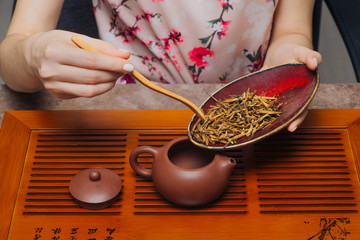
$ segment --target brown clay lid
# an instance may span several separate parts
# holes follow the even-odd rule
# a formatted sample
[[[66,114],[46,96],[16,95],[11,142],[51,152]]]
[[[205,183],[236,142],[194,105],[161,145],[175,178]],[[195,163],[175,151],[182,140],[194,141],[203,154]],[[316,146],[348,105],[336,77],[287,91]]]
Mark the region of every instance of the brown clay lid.
[[[117,200],[122,188],[122,182],[120,178],[116,173],[111,170],[103,168],[93,168],[89,169],[85,169],[74,176],[70,182],[69,189],[70,193],[76,202],[81,206],[88,209],[102,209],[107,207],[114,203]]]

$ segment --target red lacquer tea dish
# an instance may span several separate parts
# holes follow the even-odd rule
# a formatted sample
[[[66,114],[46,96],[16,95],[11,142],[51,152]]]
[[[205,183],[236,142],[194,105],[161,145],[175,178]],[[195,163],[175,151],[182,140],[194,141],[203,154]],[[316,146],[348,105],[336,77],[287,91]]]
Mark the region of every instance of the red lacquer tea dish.
[[[281,114],[272,124],[250,136],[246,136],[239,138],[235,144],[223,144],[219,143],[207,145],[201,142],[192,134],[192,130],[199,119],[195,114],[188,126],[188,134],[191,141],[196,145],[204,148],[218,150],[238,148],[248,144],[254,143],[271,135],[283,129],[299,116],[307,107],[313,98],[319,86],[319,75],[318,71],[309,70],[305,64],[289,64],[281,65],[261,71],[247,75],[241,78],[237,79],[221,88],[211,95],[201,106],[205,114],[211,107],[215,105],[217,100],[225,100],[237,95],[240,95],[247,91],[254,92],[259,96],[273,97],[277,97],[276,104],[281,105],[279,109]]]

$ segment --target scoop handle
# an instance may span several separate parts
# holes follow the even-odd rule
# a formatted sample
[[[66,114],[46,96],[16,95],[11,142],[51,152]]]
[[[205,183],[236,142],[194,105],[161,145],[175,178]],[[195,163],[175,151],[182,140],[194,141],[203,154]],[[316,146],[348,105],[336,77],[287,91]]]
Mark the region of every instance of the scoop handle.
[[[193,111],[197,116],[203,120],[205,119],[205,116],[202,110],[189,100],[179,95],[160,87],[149,80],[136,70],[133,70],[131,74],[142,84],[151,89],[155,91],[170,97],[181,102]],[[94,48],[75,35],[71,37],[71,39],[78,47],[88,51],[95,52],[102,54],[100,51]]]
[[[205,119],[205,117],[203,111],[199,108],[192,102],[185,98],[179,95],[160,87],[147,79],[140,73],[136,70],[132,70],[132,75],[141,83],[147,87],[155,91],[165,95],[181,102],[194,112],[197,116],[203,120]]]

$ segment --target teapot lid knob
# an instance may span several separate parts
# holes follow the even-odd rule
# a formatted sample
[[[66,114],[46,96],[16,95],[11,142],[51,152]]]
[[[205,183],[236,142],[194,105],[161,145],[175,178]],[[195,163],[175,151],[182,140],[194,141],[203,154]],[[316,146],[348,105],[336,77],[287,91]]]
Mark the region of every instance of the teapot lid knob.
[[[92,169],[89,173],[89,179],[92,181],[99,181],[101,179],[101,175],[100,171],[96,170],[97,169]]]

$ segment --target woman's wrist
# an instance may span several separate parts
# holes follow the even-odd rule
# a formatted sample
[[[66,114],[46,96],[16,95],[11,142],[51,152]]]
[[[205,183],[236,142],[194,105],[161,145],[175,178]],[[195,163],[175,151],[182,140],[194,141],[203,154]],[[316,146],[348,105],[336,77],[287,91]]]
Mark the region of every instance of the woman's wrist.
[[[314,51],[312,46],[311,37],[300,33],[290,33],[288,34],[284,34],[277,36],[277,38],[272,40],[267,50],[266,56],[264,62],[263,68],[267,68],[276,65],[294,62],[299,62],[307,64],[310,69],[315,69],[321,61],[321,55],[317,52]]]
[[[1,75],[5,83],[12,89],[16,91],[23,92],[35,92],[39,90],[43,87],[41,82],[35,74],[30,64],[31,60],[31,48],[28,37],[24,35],[20,34],[11,34],[6,37],[2,43],[0,47],[1,73]]]

